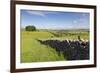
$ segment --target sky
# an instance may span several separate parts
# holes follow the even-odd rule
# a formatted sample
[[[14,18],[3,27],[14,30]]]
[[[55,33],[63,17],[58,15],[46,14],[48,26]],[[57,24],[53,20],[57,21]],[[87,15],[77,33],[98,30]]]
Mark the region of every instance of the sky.
[[[89,28],[90,20],[89,22],[90,18],[89,19],[90,15],[89,13],[77,12],[68,12],[54,11],[42,11],[36,10],[38,11],[34,10],[21,10],[21,14],[20,12],[21,16],[20,15],[21,23],[21,28],[24,28],[29,25],[33,25],[34,26],[38,29],[89,29]]]

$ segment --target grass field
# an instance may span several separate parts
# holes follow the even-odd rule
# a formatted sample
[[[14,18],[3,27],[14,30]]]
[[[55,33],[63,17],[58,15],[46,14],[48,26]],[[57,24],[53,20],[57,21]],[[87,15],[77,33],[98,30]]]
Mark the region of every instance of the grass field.
[[[61,61],[65,60],[63,54],[62,54],[59,56],[56,51],[52,48],[48,46],[40,44],[41,43],[36,40],[38,39],[44,40],[47,39],[53,39],[66,40],[64,39],[76,40],[78,35],[83,39],[85,40],[89,40],[89,33],[86,31],[29,31],[31,32],[22,30],[21,33],[21,40],[22,38],[21,43],[21,61],[22,63],[37,62],[53,61]]]

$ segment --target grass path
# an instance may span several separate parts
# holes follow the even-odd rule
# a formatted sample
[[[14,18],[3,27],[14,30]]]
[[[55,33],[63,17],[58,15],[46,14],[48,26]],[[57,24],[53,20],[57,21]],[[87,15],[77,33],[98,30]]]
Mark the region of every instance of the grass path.
[[[44,37],[48,37],[48,35],[50,36],[52,34],[44,35],[43,36],[43,32],[42,35],[38,33],[38,35],[36,35],[36,31],[34,34],[30,32],[31,33],[27,32],[29,33],[25,32],[24,34],[22,31],[22,34],[21,39],[22,37],[21,46],[21,62],[36,62],[51,61],[55,61],[64,60],[64,59],[63,55],[59,56],[58,55],[56,51],[52,48],[48,46],[42,45],[34,38],[38,37],[42,37],[40,38]],[[44,34],[46,34],[45,32]]]

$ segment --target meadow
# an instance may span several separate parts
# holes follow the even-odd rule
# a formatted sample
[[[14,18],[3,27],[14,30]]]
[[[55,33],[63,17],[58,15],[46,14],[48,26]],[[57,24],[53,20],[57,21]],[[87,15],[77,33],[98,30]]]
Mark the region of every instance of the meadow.
[[[55,61],[62,61],[67,60],[63,57],[65,56],[61,53],[61,55],[58,55],[57,51],[51,47],[46,45],[41,44],[38,40],[78,40],[78,36],[80,36],[81,39],[85,40],[89,40],[89,31],[85,30],[58,30],[60,31],[56,30],[43,30],[33,31],[29,31],[21,30],[21,61],[22,63],[26,63],[29,62],[27,63],[34,62],[40,62]]]

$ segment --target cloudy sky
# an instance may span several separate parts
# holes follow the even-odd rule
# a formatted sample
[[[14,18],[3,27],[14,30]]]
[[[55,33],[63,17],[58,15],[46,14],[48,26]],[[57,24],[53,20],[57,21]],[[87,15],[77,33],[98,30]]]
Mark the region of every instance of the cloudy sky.
[[[23,28],[28,25],[33,25],[38,29],[88,29],[89,27],[89,21],[90,23],[89,19],[89,15],[90,17],[89,13],[84,13],[80,12],[82,13],[76,12],[61,12],[55,11],[57,12],[53,11],[42,11],[28,10],[21,10],[21,18],[20,16],[21,20],[21,27]]]

